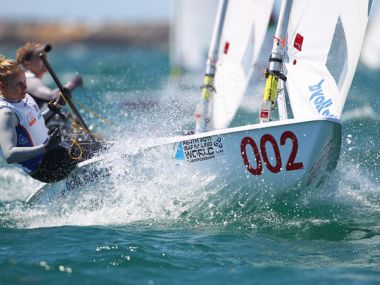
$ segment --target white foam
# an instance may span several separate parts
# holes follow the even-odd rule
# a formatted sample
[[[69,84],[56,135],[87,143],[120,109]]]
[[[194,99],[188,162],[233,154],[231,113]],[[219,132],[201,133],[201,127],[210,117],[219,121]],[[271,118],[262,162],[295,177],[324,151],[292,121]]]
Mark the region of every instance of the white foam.
[[[337,191],[337,198],[341,201],[348,203],[356,208],[365,207],[369,210],[375,211],[380,213],[380,186],[376,178],[370,176],[368,172],[361,168],[360,165],[345,162],[339,164],[339,177],[340,179]]]
[[[191,172],[187,169],[181,168],[164,159],[167,155],[156,151],[141,151],[140,141],[130,138],[129,142],[117,147],[118,150],[130,155],[121,159],[119,152],[110,153],[105,160],[101,161],[101,167],[108,167],[112,165],[113,170],[110,177],[105,178],[91,185],[86,185],[83,190],[76,189],[75,193],[81,193],[59,205],[42,209],[28,210],[20,225],[30,228],[59,226],[64,225],[78,225],[82,226],[93,225],[103,225],[128,224],[142,221],[147,222],[161,220],[176,220],[186,211],[205,200],[213,192],[204,189],[213,183],[215,177],[203,177],[201,173]]]
[[[350,120],[364,118],[369,118],[378,121],[380,120],[380,114],[376,113],[376,112],[370,105],[366,105],[349,111],[347,111],[342,114],[342,121],[344,122]]]
[[[12,201],[19,200],[23,201],[38,188],[43,184],[31,178],[21,170],[16,167],[1,167],[1,175],[0,180],[1,178],[0,191],[0,201],[7,202]]]

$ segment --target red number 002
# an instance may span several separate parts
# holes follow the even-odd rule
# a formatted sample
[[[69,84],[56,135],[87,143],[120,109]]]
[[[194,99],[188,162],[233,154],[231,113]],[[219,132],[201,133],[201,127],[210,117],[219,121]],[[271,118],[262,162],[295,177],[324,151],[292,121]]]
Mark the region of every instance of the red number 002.
[[[243,162],[247,170],[252,174],[256,176],[262,175],[263,170],[262,159],[267,169],[273,173],[279,173],[282,169],[282,161],[280,152],[279,147],[275,139],[272,135],[268,134],[264,134],[260,140],[260,146],[261,156],[257,145],[253,139],[249,137],[244,137],[241,142],[241,151]],[[304,167],[302,162],[294,162],[298,151],[298,140],[295,134],[290,131],[286,131],[281,135],[280,142],[281,145],[285,145],[287,140],[290,139],[292,143],[292,149],[286,165],[286,171],[291,171],[301,169]],[[249,161],[246,150],[248,145],[251,147],[255,157],[256,167],[254,168]],[[273,166],[268,157],[267,152],[267,146],[269,143],[272,147],[274,152],[276,164]]]
[[[252,174],[256,176],[261,175],[263,169],[262,168],[262,164],[260,154],[257,146],[255,142],[252,138],[248,137],[245,137],[241,142],[241,151],[244,164],[248,171]],[[257,166],[256,168],[253,168],[249,162],[246,152],[246,146],[249,145],[252,147],[254,153]]]

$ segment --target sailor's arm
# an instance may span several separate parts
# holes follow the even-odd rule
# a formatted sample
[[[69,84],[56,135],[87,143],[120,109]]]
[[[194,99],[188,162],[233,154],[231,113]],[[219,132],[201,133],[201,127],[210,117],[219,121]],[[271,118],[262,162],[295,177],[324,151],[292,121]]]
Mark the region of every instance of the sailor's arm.
[[[43,83],[41,79],[33,77],[34,78],[27,78],[27,93],[29,93],[33,96],[41,100],[48,102],[52,100],[56,100],[59,96],[59,90],[57,89],[54,90],[48,87]]]
[[[29,93],[33,96],[39,99],[47,102],[58,99],[60,95],[60,90],[58,89],[54,89],[54,90],[46,86],[40,78],[32,77],[31,78],[27,78],[27,93]],[[63,86],[70,91],[72,91],[76,88],[83,85],[83,81],[81,76],[80,75],[76,75],[68,82]]]
[[[16,163],[28,160],[41,154],[45,153],[45,145],[42,144],[37,146],[29,147],[17,147],[17,134],[15,128],[18,125],[19,121],[16,115],[8,109],[4,108],[0,110],[0,146],[3,153],[3,156],[7,163]]]
[[[52,105],[49,101],[48,108],[46,110],[41,112],[42,115],[45,121],[45,123],[47,123],[51,120],[53,116],[59,112],[60,112],[60,110],[61,106],[57,104],[52,103]]]

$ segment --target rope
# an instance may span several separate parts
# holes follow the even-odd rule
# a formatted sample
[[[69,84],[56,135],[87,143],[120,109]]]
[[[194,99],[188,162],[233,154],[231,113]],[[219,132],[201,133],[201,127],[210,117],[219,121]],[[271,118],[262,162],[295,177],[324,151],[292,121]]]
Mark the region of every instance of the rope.
[[[85,110],[89,113],[93,114],[93,115],[104,123],[112,127],[113,127],[116,125],[114,124],[101,116],[97,113],[86,106],[82,103],[77,100],[75,100],[76,103]]]
[[[83,149],[81,145],[77,142],[77,137],[75,136],[71,141],[72,143],[68,151],[68,156],[69,154],[70,159],[75,160],[80,160],[83,156]],[[79,151],[79,155],[75,157],[75,153],[74,153],[73,149],[75,145],[78,147]]]
[[[71,145],[69,151],[68,149],[68,154],[70,158],[74,160],[78,160],[82,158],[84,153],[83,148],[79,143],[77,140],[77,134],[76,132],[74,136],[71,140]],[[90,113],[100,120],[104,123],[112,127],[115,126],[115,125],[92,110],[83,104],[76,100],[74,101],[83,109],[89,113]],[[81,131],[90,135],[99,140],[100,140],[100,137],[93,134],[92,134],[81,126],[79,125],[75,122],[73,122],[72,125],[73,130],[80,131]],[[75,115],[73,111],[67,101],[65,97],[61,91],[60,96],[62,97],[69,109],[70,115],[71,113],[72,118],[75,118]],[[74,153],[73,149],[75,145],[79,150],[79,155],[74,157]]]
[[[83,156],[83,150],[82,146],[78,143],[77,138],[77,134],[76,132],[74,138],[71,139],[71,143],[70,147],[68,151],[68,156],[69,154],[70,159],[75,160],[80,160]],[[60,95],[63,99],[68,107],[71,117],[75,119],[76,117],[73,111],[67,101],[64,95],[60,91]],[[75,122],[72,123],[72,128],[75,130],[81,130],[85,132],[86,133],[87,131],[80,126]],[[75,145],[78,147],[79,151],[79,155],[76,157],[72,154],[74,153],[73,149]]]

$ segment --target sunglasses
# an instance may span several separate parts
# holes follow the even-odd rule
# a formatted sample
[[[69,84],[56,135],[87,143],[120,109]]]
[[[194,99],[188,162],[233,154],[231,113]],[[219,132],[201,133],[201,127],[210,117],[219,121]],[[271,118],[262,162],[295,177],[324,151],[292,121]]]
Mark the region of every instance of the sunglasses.
[[[40,59],[40,53],[38,53],[32,52],[34,53],[27,54],[24,59],[24,61],[30,61],[36,59]],[[42,53],[46,56],[48,55],[46,53]]]

